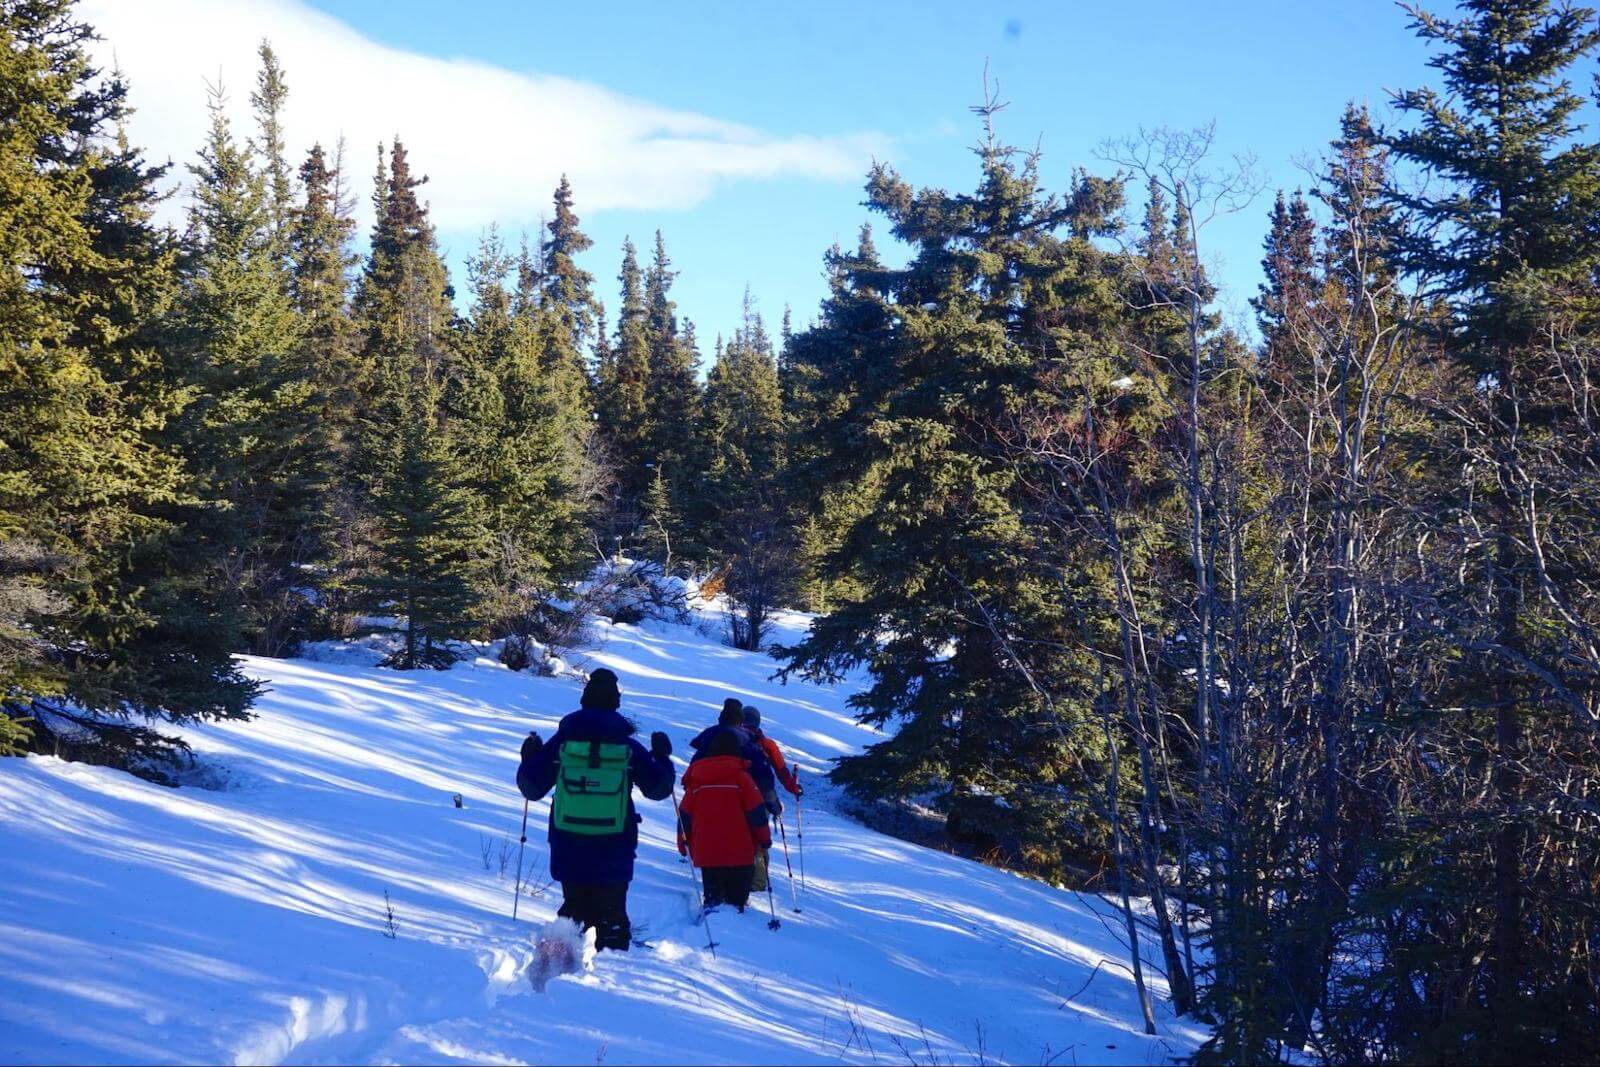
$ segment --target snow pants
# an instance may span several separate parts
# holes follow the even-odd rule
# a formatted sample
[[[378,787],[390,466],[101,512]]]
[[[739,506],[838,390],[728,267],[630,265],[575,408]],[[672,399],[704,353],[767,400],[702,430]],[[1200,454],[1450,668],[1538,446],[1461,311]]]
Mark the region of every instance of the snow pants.
[[[755,867],[747,865],[735,867],[709,867],[701,869],[704,885],[705,907],[711,907],[727,902],[742,911],[746,906],[751,890],[751,882]]]
[[[628,951],[631,943],[631,926],[626,910],[626,898],[630,883],[586,883],[562,882],[563,901],[557,912],[558,916],[569,918],[585,929],[593,927],[596,931],[596,950]]]

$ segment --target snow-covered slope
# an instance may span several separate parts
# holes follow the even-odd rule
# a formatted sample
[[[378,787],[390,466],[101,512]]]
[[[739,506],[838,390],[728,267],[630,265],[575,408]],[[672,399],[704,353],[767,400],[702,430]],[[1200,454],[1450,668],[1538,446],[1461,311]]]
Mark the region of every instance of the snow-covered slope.
[[[521,800],[512,782],[520,739],[532,727],[546,736],[576,701],[578,680],[530,678],[484,658],[444,673],[384,671],[357,653],[322,661],[245,661],[268,688],[252,724],[190,730],[204,780],[172,790],[114,771],[44,758],[0,760],[0,1062],[169,1062],[1156,1062],[1191,1051],[1201,1034],[1163,1013],[1159,1037],[1145,1038],[1108,905],[880,835],[836,814],[821,778],[829,760],[872,739],[843,706],[849,690],[770,681],[773,660],[729,649],[694,628],[599,626],[600,643],[578,666],[610,666],[622,676],[626,710],[643,730],[666,729],[680,751],[730,694],[762,707],[769,732],[806,772],[805,861],[808,887],[793,913],[780,850],[774,853],[780,931],[768,930],[766,910],[713,915],[716,959],[692,919],[690,875],[673,846],[671,804],[640,804],[646,820],[629,910],[650,947],[599,956],[589,972],[557,979],[540,995],[522,977],[533,932],[559,904],[559,887],[546,887],[546,802],[533,806],[526,863],[536,891],[510,920]],[[391,902],[398,936],[385,936],[385,892]]]

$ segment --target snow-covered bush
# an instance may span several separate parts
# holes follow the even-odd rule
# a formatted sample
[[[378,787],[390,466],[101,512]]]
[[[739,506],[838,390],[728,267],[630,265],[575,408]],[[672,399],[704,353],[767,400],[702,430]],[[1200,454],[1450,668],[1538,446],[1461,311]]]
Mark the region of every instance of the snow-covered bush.
[[[598,566],[588,581],[580,585],[572,607],[585,617],[596,615],[607,617],[617,623],[636,624],[649,618],[683,624],[689,620],[689,600],[695,590],[692,581],[665,573],[655,562],[617,559],[608,561]]]
[[[500,642],[499,660],[512,671],[528,671],[538,676],[553,677],[565,673],[568,668],[566,661],[549,645],[529,635],[511,635]],[[562,646],[566,648],[577,647],[575,644]]]

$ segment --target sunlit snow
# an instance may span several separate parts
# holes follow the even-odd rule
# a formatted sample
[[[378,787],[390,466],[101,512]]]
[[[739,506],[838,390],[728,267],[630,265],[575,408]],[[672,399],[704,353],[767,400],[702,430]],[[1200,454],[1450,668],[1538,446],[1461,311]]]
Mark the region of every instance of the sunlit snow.
[[[546,735],[575,703],[580,680],[519,675],[484,657],[445,672],[381,670],[363,649],[299,660],[244,659],[247,672],[268,684],[254,723],[188,730],[200,763],[192,784],[173,790],[111,770],[40,757],[0,760],[0,1062],[908,1062],[1156,1062],[1192,1051],[1200,1032],[1163,1012],[1157,1038],[1144,1037],[1110,905],[872,832],[843,816],[821,778],[830,759],[875,738],[844,706],[852,687],[773,682],[774,660],[722,646],[707,615],[698,625],[597,626],[597,647],[569,658],[579,670],[608,665],[621,675],[626,707],[642,731],[667,730],[681,754],[729,694],[761,706],[765,724],[809,782],[805,820],[806,887],[794,914],[780,849],[773,852],[779,931],[767,929],[766,899],[749,914],[714,914],[715,959],[692,918],[690,873],[675,851],[670,803],[640,803],[645,822],[629,910],[649,947],[599,956],[590,971],[557,979],[540,995],[524,977],[532,932],[553,917],[560,887],[549,887],[544,839],[548,801],[533,806],[524,871],[534,890],[510,920],[521,800],[512,783],[520,740],[530,727]],[[805,619],[788,615],[778,640],[794,640]],[[385,892],[398,928],[385,936]],[[796,846],[792,804],[786,828]]]

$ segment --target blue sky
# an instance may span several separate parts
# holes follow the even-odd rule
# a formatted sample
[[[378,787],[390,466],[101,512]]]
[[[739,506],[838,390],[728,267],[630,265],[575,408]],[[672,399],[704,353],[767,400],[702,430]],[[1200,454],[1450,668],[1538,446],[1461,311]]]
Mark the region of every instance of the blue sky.
[[[1390,90],[1426,82],[1426,53],[1407,28],[1406,13],[1384,0],[1201,3],[1160,0],[1133,5],[1066,2],[998,6],[945,3],[630,3],[537,5],[491,0],[446,11],[423,0],[319,0],[316,5],[389,44],[577,77],[669,106],[715,115],[779,134],[846,134],[863,129],[884,135],[883,157],[915,184],[972,188],[977,125],[967,108],[979,100],[985,61],[1009,103],[999,131],[1015,144],[1043,143],[1045,175],[1061,186],[1077,164],[1108,171],[1093,153],[1103,140],[1162,124],[1190,127],[1215,119],[1222,151],[1253,151],[1272,188],[1302,183],[1301,160],[1327,143],[1346,100],[1365,99],[1381,109]],[[790,302],[798,322],[808,319],[822,294],[821,252],[834,240],[849,243],[865,217],[860,181],[779,180],[729,184],[690,211],[603,211],[584,220],[597,245],[587,266],[610,283],[625,233],[642,245],[659,226],[681,273],[676,292],[683,311],[698,321],[705,339],[735,323],[745,282],[770,318]],[[1267,202],[1217,226],[1213,239],[1223,279],[1239,307],[1259,282],[1259,249]],[[453,248],[472,235],[450,234]]]
[[[971,189],[977,124],[967,109],[979,99],[985,61],[1009,103],[999,130],[1013,144],[1042,144],[1046,180],[1060,188],[1079,164],[1104,173],[1095,146],[1144,126],[1217,124],[1220,152],[1254,152],[1269,186],[1260,203],[1215,227],[1209,241],[1232,304],[1241,316],[1259,278],[1260,239],[1272,190],[1304,182],[1303,162],[1331,138],[1346,100],[1365,99],[1384,117],[1388,90],[1426,83],[1433,74],[1402,10],[1384,0],[1308,0],[1292,5],[1255,0],[1203,4],[1153,0],[1135,6],[1065,2],[996,6],[939,3],[677,4],[623,2],[551,5],[498,0],[444,4],[419,0],[280,0],[232,7],[231,21],[193,30],[202,40],[175,42],[142,26],[197,23],[196,0],[92,0],[134,81],[135,104],[146,81],[154,117],[135,133],[178,156],[155,125],[182,126],[156,94],[166,70],[198,51],[243,95],[250,73],[247,54],[217,44],[231,33],[244,43],[269,34],[283,52],[307,139],[349,134],[340,112],[358,107],[359,89],[331,90],[317,52],[295,47],[296,35],[334,34],[345,52],[358,38],[384,48],[396,92],[405,88],[407,56],[469,62],[475,77],[552,76],[627,99],[627,108],[659,108],[738,128],[671,152],[694,173],[681,181],[637,158],[652,135],[638,135],[629,161],[577,143],[617,117],[578,109],[570,129],[535,130],[537,109],[497,124],[501,102],[492,90],[441,102],[439,112],[382,112],[412,146],[415,165],[437,177],[430,188],[455,276],[489,216],[511,231],[534,224],[548,202],[550,174],[575,167],[580,210],[597,247],[586,258],[610,306],[623,235],[645,248],[658,226],[681,273],[675,292],[682,312],[696,320],[708,354],[712,335],[733,328],[746,283],[771,320],[789,303],[804,323],[822,294],[821,254],[832,241],[851,242],[863,219],[861,180],[868,159],[882,157],[915,184]],[[463,165],[460,145],[429,144],[440,124],[471,124],[480,150],[517,142],[535,174],[477,178],[492,164]],[[722,137],[751,141],[751,160],[730,172],[715,158]],[[201,97],[197,74],[185,73],[169,91]],[[365,189],[371,141],[351,147]],[[442,204],[450,184],[465,202]],[[627,172],[611,182],[607,166]]]

